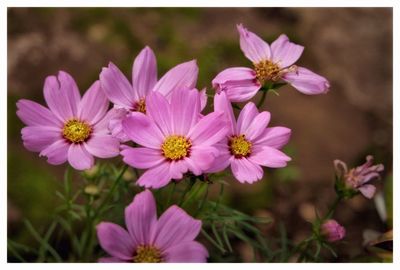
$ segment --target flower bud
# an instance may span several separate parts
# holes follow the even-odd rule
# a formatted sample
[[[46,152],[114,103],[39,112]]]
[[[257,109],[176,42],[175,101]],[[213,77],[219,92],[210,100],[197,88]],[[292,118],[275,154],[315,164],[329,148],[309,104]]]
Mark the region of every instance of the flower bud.
[[[335,242],[340,240],[344,238],[346,233],[345,228],[339,224],[336,220],[330,219],[324,222],[321,226],[321,235],[323,235],[328,242]]]

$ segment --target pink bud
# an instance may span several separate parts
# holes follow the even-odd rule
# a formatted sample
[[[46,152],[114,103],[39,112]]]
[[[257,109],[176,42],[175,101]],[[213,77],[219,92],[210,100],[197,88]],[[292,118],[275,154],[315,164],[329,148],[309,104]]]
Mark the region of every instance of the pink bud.
[[[321,226],[321,233],[325,238],[328,242],[334,242],[340,240],[344,238],[346,233],[345,228],[339,224],[336,220],[330,219],[324,222]]]

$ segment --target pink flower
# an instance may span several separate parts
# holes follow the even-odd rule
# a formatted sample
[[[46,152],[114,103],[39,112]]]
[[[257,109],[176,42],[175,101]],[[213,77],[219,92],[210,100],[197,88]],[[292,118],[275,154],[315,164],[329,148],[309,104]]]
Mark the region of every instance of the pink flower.
[[[321,233],[325,238],[328,242],[335,242],[340,240],[344,238],[346,233],[346,231],[344,227],[339,224],[336,220],[330,219],[324,222],[321,226]]]
[[[125,222],[127,227],[127,231],[115,223],[101,222],[97,227],[97,235],[101,246],[111,257],[105,258],[101,258],[99,262],[149,262],[153,263],[160,262],[176,263],[181,262],[206,262],[208,253],[204,246],[198,242],[194,240],[200,232],[202,224],[200,220],[193,219],[182,209],[175,205],[172,206],[165,211],[157,221],[156,203],[152,194],[149,190],[145,190],[137,195],[129,206],[125,208]]]
[[[82,99],[77,86],[73,78],[65,72],[60,71],[58,77],[54,76],[50,76],[46,78],[44,86],[44,97],[49,109],[35,102],[22,99],[17,102],[17,116],[28,126],[23,128],[21,132],[24,145],[28,150],[35,152],[40,152],[39,156],[46,156],[49,163],[55,165],[61,164],[68,160],[71,166],[78,170],[83,170],[91,168],[95,162],[93,156],[104,158],[109,158],[119,155],[119,141],[111,136],[108,131],[107,125],[112,113],[107,114],[109,104],[107,99],[100,87],[100,81],[95,81],[85,94]]]
[[[306,68],[295,66],[294,64],[300,57],[303,51],[304,47],[290,42],[287,36],[283,34],[269,46],[265,41],[239,24],[237,26],[240,36],[240,45],[241,49],[245,55],[253,64],[255,68],[237,67],[229,68],[224,70],[217,75],[211,83],[218,93],[225,91],[230,101],[235,102],[242,102],[251,99],[266,82],[277,82],[282,80],[290,84],[302,93],[310,95],[325,93],[329,90],[329,82],[323,77],[314,73]]]
[[[291,158],[279,150],[288,142],[291,133],[290,129],[283,127],[275,127],[267,128],[270,118],[270,113],[266,111],[259,113],[254,103],[249,102],[242,110],[236,122],[231,105],[225,93],[221,92],[220,94],[216,94],[214,98],[214,110],[225,112],[228,124],[228,132],[226,137],[217,145],[221,154],[216,160],[213,166],[206,171],[209,172],[217,172],[225,169],[230,165],[234,176],[240,183],[252,183],[263,178],[263,170],[261,166],[273,168],[278,168],[285,167]]]
[[[137,112],[133,112],[123,120],[122,124],[124,131],[131,140],[143,147],[136,148],[124,146],[121,154],[125,163],[140,169],[148,169],[138,180],[139,186],[158,188],[165,186],[173,179],[182,179],[184,173],[191,171],[194,175],[199,175],[209,168],[220,152],[213,146],[225,136],[226,130],[223,113],[219,112],[214,112],[204,116],[200,115],[202,94],[195,89],[177,89],[172,93],[170,102],[160,93],[154,92],[146,98],[147,115]]]
[[[369,155],[366,158],[366,163],[350,170],[344,162],[339,160],[335,160],[334,163],[335,168],[339,177],[344,178],[346,186],[359,191],[367,198],[370,199],[374,196],[376,189],[372,184],[366,184],[375,179],[379,179],[381,178],[379,173],[384,170],[383,164],[372,165],[373,163],[373,156]]]
[[[106,95],[112,103],[114,103],[116,108],[122,108],[126,112],[122,116],[114,118],[110,123],[110,128],[112,131],[113,136],[117,137],[123,141],[130,139],[123,133],[121,123],[122,119],[130,112],[139,112],[146,113],[146,98],[148,94],[154,91],[160,93],[169,98],[174,90],[178,88],[194,88],[196,84],[198,72],[198,68],[195,60],[183,63],[176,66],[170,70],[157,82],[157,68],[155,55],[151,49],[146,46],[139,54],[134,61],[132,69],[132,83],[130,83],[121,71],[114,64],[110,62],[107,68],[103,68],[100,77],[100,81]]]

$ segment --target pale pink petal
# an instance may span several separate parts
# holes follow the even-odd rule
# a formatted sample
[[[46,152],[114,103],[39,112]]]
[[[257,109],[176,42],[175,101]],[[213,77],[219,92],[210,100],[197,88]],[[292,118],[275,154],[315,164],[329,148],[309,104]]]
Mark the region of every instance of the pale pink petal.
[[[260,165],[254,163],[245,158],[241,158],[239,159],[235,158],[231,158],[231,166],[232,172],[234,176],[239,182],[244,183],[250,183],[250,184],[259,180],[262,179],[263,175],[263,171]]]
[[[207,262],[208,252],[205,247],[201,244],[195,241],[190,241],[188,242],[180,243],[171,247],[170,247],[163,252],[164,256],[166,262],[171,263],[203,263]]]
[[[289,41],[288,37],[284,34],[281,34],[278,39],[274,41],[271,45],[272,59],[273,62],[277,64],[282,68],[285,68],[290,66],[296,62],[300,57],[304,49],[304,47],[296,44]]]
[[[68,151],[68,160],[71,166],[77,170],[83,170],[90,169],[94,164],[94,159],[92,155],[88,152],[82,144],[71,144]]]
[[[160,150],[157,150],[149,148],[133,148],[128,146],[124,146],[124,148],[121,152],[122,158],[123,156],[123,161],[133,167],[140,169],[147,169],[158,165],[165,160],[165,159]]]
[[[119,259],[128,261],[133,259],[133,255],[135,250],[135,245],[128,232],[124,229],[118,225],[113,223],[107,222],[102,222],[96,226],[98,240],[101,247],[110,255]]]
[[[49,146],[56,141],[62,139],[62,135],[61,129],[56,127],[42,126],[28,126],[21,129],[22,138],[24,146],[29,150],[35,152],[39,152]]]
[[[161,94],[157,92],[152,92],[147,96],[146,101],[146,114],[153,119],[156,124],[165,136],[167,136],[173,133],[173,130],[171,118],[171,107],[166,98]]]
[[[225,137],[227,132],[226,125],[225,116],[223,112],[219,111],[208,114],[203,117],[189,132],[188,136],[194,145],[211,146],[220,141]]]
[[[200,111],[200,94],[197,89],[186,89],[182,88],[174,91],[171,96],[171,112],[173,116],[173,130],[176,135],[186,135],[193,126],[198,122]]]
[[[117,156],[119,153],[119,149],[120,143],[118,139],[113,137],[110,135],[106,135],[92,134],[89,140],[84,144],[87,151],[92,155],[101,158],[109,158]]]
[[[114,257],[105,257],[98,259],[98,262],[101,263],[123,263],[127,262],[126,260],[122,260],[118,258]]]
[[[238,134],[243,134],[248,128],[251,124],[253,120],[258,114],[258,110],[254,103],[250,102],[243,107],[238,117],[236,130]]]
[[[132,140],[140,145],[151,148],[156,149],[160,149],[163,142],[164,137],[162,133],[155,123],[154,123],[152,119],[142,113],[138,112],[132,112],[129,116],[125,117],[122,122],[123,129],[126,135]]]
[[[132,86],[123,73],[119,70],[117,66],[110,62],[107,68],[103,68],[100,74],[100,78],[101,86],[105,94],[111,102],[127,109],[133,109],[133,105],[139,98],[137,93],[133,90]]]
[[[68,152],[70,145],[65,139],[61,139],[56,141],[44,149],[40,152],[40,156],[46,156],[47,158],[47,162],[53,165],[58,165],[63,163],[67,161],[68,153]]]
[[[125,210],[125,221],[128,231],[136,245],[147,245],[151,244],[151,237],[153,232],[156,228],[157,214],[156,203],[152,193],[148,189],[135,196],[132,202]]]
[[[191,150],[190,156],[185,158],[186,163],[187,162],[189,169],[192,173],[196,175],[200,175],[206,170],[212,166],[215,159],[219,154],[219,152],[217,148],[209,146],[203,146],[199,147],[192,147]]]
[[[297,71],[286,73],[283,77],[284,80],[292,85],[296,89],[304,94],[313,95],[327,93],[329,90],[330,85],[326,78],[323,77],[307,69],[302,67],[297,67]]]
[[[189,167],[186,161],[184,160],[177,160],[179,161],[174,161],[170,162],[170,166],[169,173],[172,179],[179,180],[183,178],[183,174],[187,172]]]
[[[156,58],[152,49],[146,46],[139,54],[136,58],[133,64],[132,71],[132,78],[133,88],[138,92],[139,98],[144,98],[148,92],[152,90],[155,85],[157,81],[157,69]]]
[[[358,189],[365,197],[369,199],[373,198],[374,194],[375,196],[376,187],[372,185],[368,184],[364,185],[358,188]]]
[[[29,100],[21,99],[16,104],[18,109],[16,113],[23,123],[27,125],[36,126],[49,126],[62,127],[62,123],[50,110],[43,106],[35,102]]]
[[[240,35],[240,47],[245,56],[254,63],[257,63],[263,60],[269,60],[271,53],[269,45],[263,40],[258,36],[252,32],[248,31],[242,24],[238,24],[237,29]]]
[[[287,162],[291,160],[292,159],[279,150],[276,149],[271,147],[265,146],[261,147],[254,147],[252,148],[252,152],[249,158],[247,158],[251,161],[260,165],[272,168],[281,168],[287,166]]]
[[[266,111],[264,111],[255,116],[246,130],[241,130],[240,134],[245,134],[247,139],[252,141],[252,140],[256,138],[261,134],[263,133],[267,126],[270,120],[270,113]]]
[[[201,221],[195,219],[190,216],[182,209],[175,205],[170,207],[162,214],[157,223],[157,228],[154,235],[152,242],[156,246],[160,248],[161,250],[165,250],[175,245],[185,242],[192,241],[196,238],[200,231],[201,227]]]
[[[236,122],[232,106],[225,93],[226,92],[222,92],[220,93],[215,95],[214,98],[214,111],[220,111],[224,112],[226,119],[226,123],[229,130],[226,135],[231,135],[235,133],[236,131]]]
[[[170,168],[169,162],[164,162],[154,167],[149,169],[141,175],[137,182],[138,185],[147,188],[153,188],[155,189],[160,188],[166,185],[171,181],[171,177],[169,174],[169,166]]]
[[[197,80],[198,72],[198,67],[195,59],[191,61],[185,62],[176,66],[168,71],[156,84],[152,90],[159,92],[168,98],[170,94],[171,95],[174,90],[183,88],[185,89],[189,88],[190,89],[195,88]]]
[[[230,159],[232,155],[231,154],[228,148],[227,142],[227,138],[220,143],[215,145],[219,152],[219,154],[215,159],[213,163],[205,172],[208,173],[213,173],[222,171],[227,168],[230,164]]]
[[[343,177],[348,172],[348,168],[346,164],[342,161],[337,159],[338,160],[334,160],[334,164],[335,170],[339,177]]]
[[[93,125],[95,124],[103,118],[107,112],[109,104],[108,100],[100,86],[100,82],[96,80],[92,85],[86,92],[78,106],[78,116],[80,120],[84,120]]]
[[[114,119],[121,119],[120,122],[122,121],[122,119],[128,112],[127,110],[120,108],[112,108],[112,109],[108,111],[104,117],[96,124],[93,127],[93,132],[97,134],[109,134],[111,129],[109,126],[110,125],[110,121]],[[122,125],[121,123],[119,124]]]
[[[206,92],[206,88],[203,88],[200,92],[200,111],[204,111],[203,110],[206,106],[207,105],[208,97]]]
[[[289,140],[291,135],[291,129],[284,127],[273,127],[269,128],[266,128],[261,135],[260,135],[252,142],[256,145],[267,146],[279,149],[281,148],[288,143]]]

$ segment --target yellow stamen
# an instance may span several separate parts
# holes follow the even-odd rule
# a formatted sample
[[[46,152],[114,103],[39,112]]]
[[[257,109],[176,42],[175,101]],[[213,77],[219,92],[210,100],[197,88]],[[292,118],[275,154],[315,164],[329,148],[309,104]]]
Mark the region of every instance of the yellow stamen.
[[[133,261],[137,263],[159,263],[163,261],[163,259],[160,251],[156,248],[152,246],[141,245],[139,246],[138,246],[136,250],[136,254],[133,258]]]
[[[62,131],[62,133],[63,137],[73,143],[80,143],[85,141],[89,138],[92,131],[92,127],[87,123],[83,121],[73,119],[68,121],[64,124]]]
[[[146,112],[146,106],[145,99],[143,98],[139,100],[134,106],[134,111],[136,111],[141,112],[145,114]]]
[[[232,136],[229,140],[230,151],[232,155],[233,155],[237,158],[248,157],[251,153],[251,151],[252,143],[245,138],[245,135],[235,135],[237,136]]]
[[[191,140],[189,140],[183,136],[173,135],[171,135],[165,140],[161,147],[162,153],[168,160],[174,161],[182,159],[185,157],[189,156],[190,152],[190,149],[192,145],[190,141]]]
[[[278,81],[281,77],[283,75],[279,66],[271,61],[267,60],[263,60],[258,63],[254,63],[254,69],[256,73],[256,76],[260,83],[262,84],[267,81],[271,81],[274,82]]]

